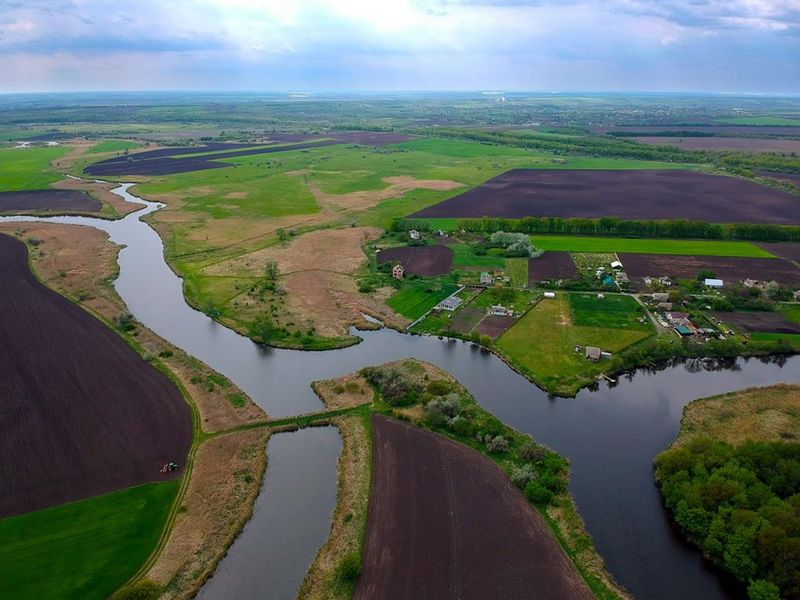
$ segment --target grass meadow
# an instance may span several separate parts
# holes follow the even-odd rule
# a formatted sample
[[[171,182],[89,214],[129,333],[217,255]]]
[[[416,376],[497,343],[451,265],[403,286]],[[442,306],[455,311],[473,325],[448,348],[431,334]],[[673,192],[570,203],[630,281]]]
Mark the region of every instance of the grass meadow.
[[[4,148],[0,149],[0,191],[15,191],[45,189],[51,184],[63,178],[57,172],[50,167],[50,162],[66,154],[70,149],[63,146],[52,147]]]
[[[3,598],[50,600],[62,599],[103,600],[133,576],[155,547],[178,489],[178,481],[143,485],[10,518],[0,521],[0,578]]]

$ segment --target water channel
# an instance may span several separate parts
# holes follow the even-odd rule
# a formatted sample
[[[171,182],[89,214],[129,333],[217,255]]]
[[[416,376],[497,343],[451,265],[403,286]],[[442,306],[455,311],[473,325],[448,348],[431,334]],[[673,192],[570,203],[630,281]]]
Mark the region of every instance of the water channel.
[[[678,429],[682,408],[695,398],[776,382],[800,382],[800,356],[781,361],[739,360],[725,368],[701,368],[679,365],[655,372],[640,371],[611,386],[605,382],[570,399],[550,397],[491,354],[465,342],[407,335],[390,330],[359,332],[364,342],[349,348],[319,353],[263,348],[186,305],[181,282],[164,261],[162,240],[140,217],[161,208],[129,194],[127,183],[113,191],[127,200],[144,204],[143,209],[115,222],[86,217],[51,217],[52,222],[93,226],[108,232],[112,241],[125,246],[119,255],[120,271],[115,287],[133,315],[146,326],[230,378],[274,418],[318,410],[323,407],[309,386],[312,381],[341,375],[369,365],[411,356],[434,363],[455,375],[485,408],[511,426],[550,446],[571,461],[571,491],[589,530],[612,575],[638,599],[722,600],[741,596],[741,588],[718,573],[672,530],[653,480],[652,459],[671,442]],[[333,430],[317,429],[305,434],[280,434],[269,443],[269,467],[254,515],[206,587],[202,598],[287,599],[294,597],[309,563],[328,531],[335,493],[335,465],[340,441]],[[41,220],[33,217],[0,217],[0,221]],[[308,521],[309,527],[289,526]]]

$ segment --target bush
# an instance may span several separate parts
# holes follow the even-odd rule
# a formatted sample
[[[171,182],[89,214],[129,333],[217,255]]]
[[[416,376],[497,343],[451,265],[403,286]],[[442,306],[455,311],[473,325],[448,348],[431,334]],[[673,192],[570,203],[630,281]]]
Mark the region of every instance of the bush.
[[[751,600],[781,600],[780,591],[778,587],[769,581],[763,580],[758,580],[752,582],[748,588],[748,598]]]
[[[538,505],[546,505],[550,503],[553,496],[552,492],[545,487],[538,481],[534,481],[525,486],[524,493],[527,499],[531,502]]]
[[[114,317],[114,323],[117,328],[123,331],[128,332],[132,331],[136,327],[136,323],[134,317],[128,312],[124,312]]]
[[[510,476],[512,482],[522,489],[524,490],[528,484],[532,482],[538,478],[538,474],[535,468],[529,463],[521,465],[513,465]]]
[[[451,385],[447,381],[443,380],[434,380],[429,383],[426,389],[429,393],[435,396],[443,396],[448,393],[451,389]]]
[[[459,398],[453,393],[448,396],[440,399],[435,399],[426,404],[423,410],[424,416],[427,422],[433,426],[449,426],[454,425],[453,419],[461,415],[461,407]]]
[[[363,369],[361,373],[369,383],[377,387],[384,401],[393,406],[401,406],[410,404],[417,401],[423,390],[422,385],[414,380],[412,374],[402,367],[395,366],[386,368],[376,368],[370,367]]]
[[[349,553],[340,562],[337,569],[337,574],[340,580],[351,582],[356,580],[360,576],[362,567],[360,556],[356,553]]]
[[[509,443],[507,439],[501,435],[498,435],[490,439],[486,444],[487,448],[490,452],[499,453],[508,452],[509,448]]]

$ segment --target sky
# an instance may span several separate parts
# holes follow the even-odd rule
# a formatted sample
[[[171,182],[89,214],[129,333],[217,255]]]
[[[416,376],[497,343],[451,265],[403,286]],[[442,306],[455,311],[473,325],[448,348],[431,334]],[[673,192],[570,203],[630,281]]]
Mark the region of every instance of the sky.
[[[128,90],[278,90],[282,91],[413,90],[640,91],[675,91],[800,93],[800,0],[450,0],[0,0],[0,92]]]

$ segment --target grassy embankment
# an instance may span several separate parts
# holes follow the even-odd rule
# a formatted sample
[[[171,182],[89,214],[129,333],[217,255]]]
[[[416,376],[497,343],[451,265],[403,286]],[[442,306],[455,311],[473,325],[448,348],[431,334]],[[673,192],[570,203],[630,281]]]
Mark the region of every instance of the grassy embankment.
[[[656,477],[666,504],[673,518],[686,537],[701,548],[704,554],[747,586],[751,600],[775,600],[798,597],[800,593],[800,549],[798,531],[800,524],[800,506],[797,502],[800,484],[800,387],[781,384],[764,388],[755,388],[694,401],[685,407],[678,436],[671,446],[655,459]]]
[[[654,330],[649,321],[641,323],[642,309],[632,298],[620,295],[606,294],[604,300],[598,300],[596,294],[562,293],[558,292],[555,299],[544,299],[531,309],[496,341],[494,348],[513,366],[548,392],[572,396],[582,387],[592,382],[600,375],[614,370],[614,358],[594,363],[586,359],[583,350],[575,351],[576,346],[594,346],[613,353],[617,353],[654,334]]]
[[[499,465],[537,508],[553,531],[554,535],[596,597],[601,599],[626,598],[625,593],[613,582],[594,546],[567,490],[568,469],[567,462],[555,453],[535,443],[531,438],[508,427],[478,405],[473,398],[451,375],[432,365],[412,359],[362,370],[359,375],[349,375],[341,378],[340,385],[328,385],[327,390],[338,389],[334,394],[348,395],[349,386],[371,385],[376,392],[372,403],[351,410],[358,413],[368,432],[369,412],[376,412],[403,419],[446,436],[483,453]],[[339,467],[362,478],[357,486],[354,478],[340,488],[331,536],[309,571],[303,590],[315,589],[314,598],[348,598],[359,572],[368,505],[342,500],[350,497],[354,489],[363,489],[369,478],[369,467],[362,463],[355,463],[343,456]],[[384,395],[381,382],[382,374],[391,370],[399,371],[402,384],[393,387],[393,396]],[[360,560],[356,561],[346,555],[338,554],[338,561],[323,559],[331,554],[326,550],[334,546],[352,548]],[[367,437],[362,443],[362,455],[369,449]],[[358,465],[356,469],[343,467],[342,462]],[[346,527],[350,522],[359,523],[358,527]],[[350,507],[350,518],[343,507]],[[443,414],[436,405],[445,406]],[[478,431],[482,433],[480,441],[476,440]]]

